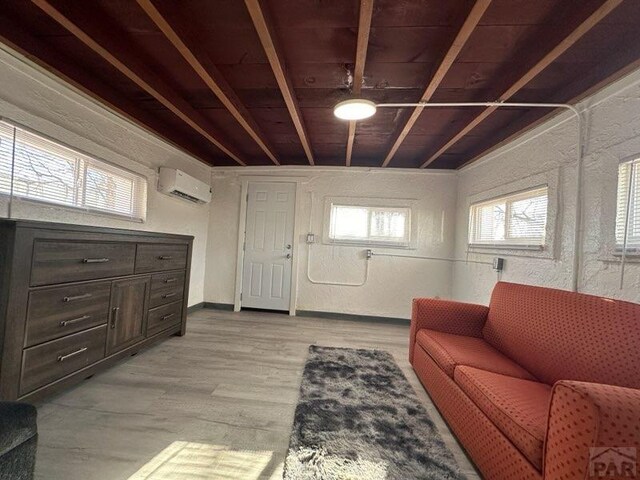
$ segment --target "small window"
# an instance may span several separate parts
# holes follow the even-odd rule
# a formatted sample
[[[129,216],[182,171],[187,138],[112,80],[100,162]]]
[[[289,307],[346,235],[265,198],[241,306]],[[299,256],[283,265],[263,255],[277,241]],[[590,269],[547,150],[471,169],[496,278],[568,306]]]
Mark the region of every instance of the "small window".
[[[405,207],[382,207],[349,205],[331,204],[329,232],[329,241],[339,243],[349,243],[369,245],[382,245],[407,247],[410,243],[411,208]]]
[[[632,161],[623,163],[619,165],[616,221],[616,242],[618,249],[622,249],[625,244],[625,236],[627,249],[634,252],[640,252],[640,158]]]
[[[525,247],[543,247],[545,239],[547,217],[548,189],[547,186],[509,195],[488,201],[472,205],[470,211],[469,244],[474,245],[479,245]]]
[[[145,221],[146,209],[147,182],[145,177],[86,155],[30,132],[0,121],[0,194],[11,195],[21,198],[125,217],[138,221]]]

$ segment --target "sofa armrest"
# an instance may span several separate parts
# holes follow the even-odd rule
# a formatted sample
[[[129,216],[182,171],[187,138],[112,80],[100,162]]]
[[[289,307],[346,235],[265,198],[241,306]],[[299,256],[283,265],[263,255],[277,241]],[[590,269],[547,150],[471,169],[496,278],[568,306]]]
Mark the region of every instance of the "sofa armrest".
[[[482,329],[486,321],[489,308],[485,306],[446,300],[427,298],[417,298],[413,300],[410,336],[409,358],[412,362],[416,334],[421,329],[429,329],[452,334],[477,337],[482,337]]]
[[[632,468],[636,471],[637,455],[640,451],[640,390],[616,386],[574,381],[559,381],[553,386],[545,445],[544,466],[544,479],[577,479],[605,477],[610,478],[637,478],[625,472]],[[621,474],[612,476],[612,469],[618,469]]]

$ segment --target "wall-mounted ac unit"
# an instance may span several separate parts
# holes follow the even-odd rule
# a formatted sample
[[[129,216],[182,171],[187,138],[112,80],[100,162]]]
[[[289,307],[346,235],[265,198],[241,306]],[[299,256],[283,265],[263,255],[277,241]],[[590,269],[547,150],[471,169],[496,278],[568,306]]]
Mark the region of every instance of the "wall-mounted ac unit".
[[[187,174],[180,170],[165,167],[161,167],[159,173],[158,190],[163,193],[180,197],[195,203],[210,203],[212,196],[212,191],[209,185]]]

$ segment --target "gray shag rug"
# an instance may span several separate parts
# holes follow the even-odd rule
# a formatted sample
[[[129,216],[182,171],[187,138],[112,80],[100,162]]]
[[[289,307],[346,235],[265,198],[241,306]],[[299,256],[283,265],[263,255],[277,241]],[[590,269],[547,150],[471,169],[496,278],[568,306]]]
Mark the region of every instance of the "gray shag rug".
[[[284,472],[284,480],[394,480],[427,479],[431,480],[464,479],[451,452],[446,446],[435,426],[404,375],[389,353],[382,351],[311,346],[305,367]]]

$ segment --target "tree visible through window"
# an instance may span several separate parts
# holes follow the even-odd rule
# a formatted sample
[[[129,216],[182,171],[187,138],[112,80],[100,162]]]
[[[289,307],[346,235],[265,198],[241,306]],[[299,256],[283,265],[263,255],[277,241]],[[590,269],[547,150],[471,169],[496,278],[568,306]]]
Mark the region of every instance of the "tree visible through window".
[[[146,178],[73,150],[37,135],[0,121],[0,194],[12,195],[16,197],[124,216],[137,220],[144,221],[146,214]]]

